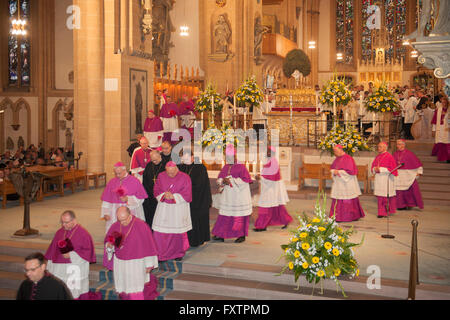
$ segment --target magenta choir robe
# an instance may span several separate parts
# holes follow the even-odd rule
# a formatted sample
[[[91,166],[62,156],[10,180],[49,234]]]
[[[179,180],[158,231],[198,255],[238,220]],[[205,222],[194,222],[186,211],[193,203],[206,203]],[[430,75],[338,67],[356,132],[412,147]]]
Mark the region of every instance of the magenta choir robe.
[[[178,116],[179,114],[178,105],[174,103],[168,103],[164,104],[160,112],[160,117],[162,121],[163,125],[163,131],[164,133],[163,137],[163,141],[168,141],[171,143],[172,132],[178,129]]]
[[[158,254],[154,239],[151,230],[145,221],[133,216],[131,222],[126,226],[122,226],[120,222],[116,222],[111,226],[106,235],[104,241],[105,246],[104,250],[103,265],[114,272],[114,281],[116,291],[121,294],[121,299],[153,300],[159,295],[156,291],[157,285],[157,281],[154,276],[150,277],[150,273],[146,272],[147,268],[158,268]],[[119,234],[122,238],[121,244],[109,251],[106,245],[114,234]]]
[[[154,195],[157,199],[158,203],[152,225],[156,245],[159,253],[158,257],[160,261],[164,261],[183,257],[189,248],[189,244],[187,232],[192,229],[192,224],[190,212],[190,203],[192,200],[192,185],[190,176],[180,171],[173,178],[169,177],[167,172],[161,172],[158,176],[154,188]],[[175,199],[167,199],[163,196],[165,192],[171,192]]]
[[[144,135],[147,139],[149,142],[149,147],[153,149],[158,147],[160,146],[162,142],[163,132],[163,124],[160,118],[156,116],[151,119],[147,117],[147,118],[144,125]]]
[[[48,271],[65,282],[75,299],[79,299],[88,300],[89,284],[89,263],[96,263],[96,258],[94,244],[91,236],[88,231],[78,224],[72,229],[67,231],[61,227],[56,233],[45,254],[46,259],[48,260],[47,269]],[[74,250],[69,252],[70,258],[65,258],[58,247],[58,242],[69,238]],[[73,273],[70,268],[76,266],[79,271],[79,283],[71,283],[71,277]]]
[[[142,183],[142,176],[146,166],[151,161],[150,152],[153,151],[149,148],[145,149],[145,150],[140,147],[134,150],[131,160],[130,166],[130,170],[135,177],[138,178]]]
[[[358,170],[354,158],[347,154],[344,154],[334,160],[330,168],[334,172],[338,175],[332,175],[333,182],[332,186],[331,195],[332,201],[330,211],[330,217],[335,216],[336,222],[348,222],[357,220],[365,216],[359,201],[359,196],[361,193],[357,177]]]
[[[222,185],[223,178],[227,177],[230,178],[231,186],[223,185],[223,191],[216,197],[217,201],[216,206],[219,211],[219,215],[212,231],[212,234],[220,238],[236,238],[248,235],[249,217],[252,212],[252,202],[250,188],[249,184],[252,182],[251,177],[245,165],[237,163],[238,164],[226,164],[222,169],[218,177],[217,184]]]
[[[377,196],[378,202],[378,216],[387,216],[387,207],[389,204],[389,214],[392,214],[396,212],[396,202],[395,181],[395,177],[398,176],[398,171],[394,170],[397,165],[395,160],[391,154],[387,151],[377,155],[377,156],[372,163],[371,170],[375,176],[374,187],[374,195]],[[380,168],[380,173],[376,173],[373,169],[377,166],[381,167]],[[389,192],[389,199],[387,199],[387,194]],[[388,183],[389,185],[389,190],[388,189]]]
[[[289,200],[285,185],[281,178],[279,165],[276,158],[272,157],[263,167],[261,171],[261,191],[258,202],[258,217],[254,225],[256,229],[264,229],[268,226],[288,225],[293,220],[287,211],[285,205]]]
[[[101,198],[102,202],[101,217],[108,215],[112,218],[108,221],[106,221],[106,232],[112,224],[117,221],[116,214],[117,209],[122,206],[126,206],[130,209],[131,213],[140,219],[145,220],[144,210],[142,205],[144,201],[148,196],[144,187],[138,179],[131,175],[127,175],[122,181],[116,177],[110,180],[107,184],[102,194]],[[125,195],[129,198],[127,202],[122,202],[120,198],[121,195]]]
[[[414,153],[406,149],[402,151],[396,151],[393,156],[397,164],[405,163],[402,167],[398,169],[398,175],[395,179],[396,185],[397,208],[415,207],[424,208],[422,197],[417,180],[417,174],[423,174],[423,166],[421,162]]]
[[[194,104],[191,99],[190,101],[182,101],[179,106],[179,114],[181,121],[181,128],[188,130],[190,132],[191,138],[193,137],[194,129],[194,124],[196,117],[194,109],[195,108]]]
[[[437,160],[445,162],[450,160],[450,133],[448,125],[448,108],[444,109],[441,103],[438,102],[431,122],[433,130],[435,133],[435,143],[432,150],[432,156],[437,156]],[[436,120],[440,117],[440,122]]]

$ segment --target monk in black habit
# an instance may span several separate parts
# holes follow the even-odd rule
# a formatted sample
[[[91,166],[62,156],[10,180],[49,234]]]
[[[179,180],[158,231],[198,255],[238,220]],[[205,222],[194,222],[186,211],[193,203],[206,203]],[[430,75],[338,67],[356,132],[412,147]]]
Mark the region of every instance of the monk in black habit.
[[[195,164],[193,154],[185,153],[181,159],[182,163],[178,166],[179,170],[189,175],[192,182],[192,201],[190,204],[192,226],[192,230],[188,231],[188,239],[191,247],[197,247],[210,240],[210,233],[209,210],[212,204],[212,199],[209,179],[206,167],[202,164]]]
[[[172,146],[168,141],[164,141],[161,146],[161,155],[163,164],[163,168],[169,161],[172,161],[171,155],[172,151]]]
[[[158,203],[153,193],[155,182],[157,178],[160,173],[165,171],[165,164],[162,159],[161,154],[157,151],[153,150],[150,154],[151,161],[147,164],[145,169],[143,173],[143,185],[148,195],[148,198],[144,200],[143,206],[145,218],[147,223],[151,229],[153,220]]]

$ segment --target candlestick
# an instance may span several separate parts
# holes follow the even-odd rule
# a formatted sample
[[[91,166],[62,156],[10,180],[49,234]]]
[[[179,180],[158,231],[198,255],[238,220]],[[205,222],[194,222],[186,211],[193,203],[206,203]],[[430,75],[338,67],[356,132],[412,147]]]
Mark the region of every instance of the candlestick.
[[[335,118],[336,116],[336,98],[337,97],[333,96],[333,114]]]
[[[236,114],[236,97],[234,94],[233,99],[233,110],[235,116]]]
[[[213,122],[214,120],[214,97],[211,97],[211,106],[212,110]]]
[[[244,115],[244,131],[248,130],[247,129],[246,118],[246,114],[247,112],[245,108]]]
[[[266,113],[269,113],[269,108],[268,95],[266,95],[265,98],[266,102],[265,100],[266,104]]]
[[[316,92],[315,99],[316,113],[317,116],[319,114],[318,107],[318,97]]]
[[[253,162],[253,169],[252,167],[253,170],[252,171],[255,176],[256,172],[256,162]]]

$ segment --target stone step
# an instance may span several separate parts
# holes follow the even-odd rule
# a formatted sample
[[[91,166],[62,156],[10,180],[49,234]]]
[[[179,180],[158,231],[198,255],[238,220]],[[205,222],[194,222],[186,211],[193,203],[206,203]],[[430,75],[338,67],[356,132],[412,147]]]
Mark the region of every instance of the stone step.
[[[421,191],[423,191],[442,192],[448,193],[447,189],[446,191],[446,186],[440,184],[424,183],[420,183],[419,181],[419,186]]]
[[[8,289],[0,289],[0,300],[14,300],[16,299],[17,291],[18,290]]]
[[[447,179],[450,184],[450,169],[443,170],[441,169],[427,169],[426,172],[424,170],[424,177],[443,177],[447,178]]]
[[[250,300],[245,298],[239,297],[234,297],[219,295],[198,293],[190,291],[184,291],[178,290],[176,291],[172,291],[166,295],[165,295],[163,299],[159,299],[162,300],[203,300],[201,301],[208,300]]]
[[[263,286],[269,284],[288,286],[291,289],[298,286],[295,283],[293,274],[289,272],[279,275],[281,267],[238,262],[226,262],[220,266],[216,266],[196,265],[187,262],[183,264],[183,274],[194,274],[202,276],[209,276],[221,278],[232,279],[239,281],[255,281],[261,283],[262,288]],[[363,295],[374,298],[381,297],[393,299],[406,299],[408,292],[408,282],[388,279],[381,278],[381,289],[377,290],[369,290],[367,287],[367,277],[361,276],[354,279],[343,278],[339,281],[350,298],[350,293],[359,295]],[[421,284],[417,286],[416,295],[417,299],[450,299],[450,287],[426,284]],[[324,280],[323,284],[323,288],[336,293],[336,282],[329,280]],[[301,284],[302,291],[307,290],[310,294],[313,286],[306,281],[305,277],[301,276],[299,280]],[[176,284],[180,277],[177,277],[174,281],[174,291],[181,290]],[[343,298],[339,290],[339,296],[331,296],[337,298]],[[226,295],[221,290],[220,295]],[[316,289],[321,286],[316,285]]]
[[[441,185],[446,186],[450,185],[450,179],[446,177],[436,176],[437,177],[431,176],[428,175],[428,174],[423,176],[418,179],[419,185],[423,183],[428,184],[437,184]]]
[[[425,173],[428,169],[435,170],[450,170],[450,164],[438,162],[436,162],[422,161],[423,166]]]

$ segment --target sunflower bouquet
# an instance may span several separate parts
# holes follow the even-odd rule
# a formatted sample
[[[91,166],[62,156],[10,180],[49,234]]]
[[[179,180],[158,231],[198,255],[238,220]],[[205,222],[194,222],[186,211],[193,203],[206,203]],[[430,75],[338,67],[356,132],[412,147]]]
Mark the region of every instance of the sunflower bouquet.
[[[226,145],[232,143],[235,147],[243,145],[245,140],[241,135],[235,132],[232,126],[228,123],[224,123],[221,128],[217,128],[212,122],[207,129],[203,132],[202,139],[196,142],[204,147],[212,147],[216,148],[225,149]]]
[[[254,76],[246,80],[236,92],[236,96],[237,104],[242,106],[246,103],[258,107],[264,100],[264,95],[262,91],[257,84]]]
[[[352,247],[363,245],[363,239],[358,243],[353,243],[349,241],[350,236],[354,233],[353,228],[345,231],[337,225],[334,218],[329,218],[326,213],[326,196],[323,194],[323,202],[321,206],[318,197],[315,207],[315,216],[310,218],[303,214],[303,218],[299,217],[300,226],[295,230],[291,231],[292,235],[288,244],[281,245],[286,263],[281,272],[280,275],[289,269],[294,272],[295,282],[298,282],[300,276],[304,275],[307,281],[314,285],[323,279],[329,279],[335,281],[336,285],[340,287],[344,297],[346,297],[344,290],[339,281],[340,276],[346,275],[352,278],[359,276],[359,267],[354,255]]]
[[[355,127],[351,125],[347,125],[346,129],[336,124],[328,134],[322,139],[321,139],[317,149],[327,151],[333,155],[333,147],[336,145],[341,145],[343,149],[347,154],[352,155],[359,151],[370,151],[367,140],[360,135]]]
[[[343,106],[347,105],[350,101],[352,96],[351,97],[351,92],[348,87],[343,80],[339,80],[336,76],[334,78],[328,81],[321,91],[320,98],[320,102],[327,105],[332,106],[333,104],[334,97],[336,97],[336,106]]]
[[[364,102],[366,107],[368,111],[378,113],[383,113],[396,112],[400,110],[399,104],[392,91],[388,89],[385,83],[382,83],[375,91],[366,98]]]
[[[197,100],[195,104],[195,111],[198,112],[205,112],[212,111],[212,101],[214,104],[214,108],[215,112],[221,112],[222,108],[222,105],[218,103],[222,100],[220,96],[212,85],[213,84],[208,84],[205,90],[205,91],[199,93],[198,99]]]

